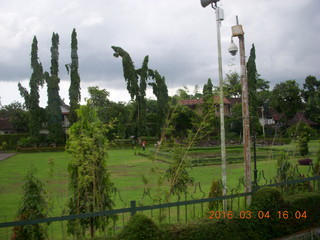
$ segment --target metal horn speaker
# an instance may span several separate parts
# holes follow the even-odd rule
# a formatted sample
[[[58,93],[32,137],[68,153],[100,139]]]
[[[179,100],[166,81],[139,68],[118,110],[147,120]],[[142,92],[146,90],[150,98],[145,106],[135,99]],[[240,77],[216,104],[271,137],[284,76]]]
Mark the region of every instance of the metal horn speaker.
[[[216,3],[220,0],[201,0],[201,4],[203,8],[204,6],[204,8],[208,6],[208,5],[212,3]]]

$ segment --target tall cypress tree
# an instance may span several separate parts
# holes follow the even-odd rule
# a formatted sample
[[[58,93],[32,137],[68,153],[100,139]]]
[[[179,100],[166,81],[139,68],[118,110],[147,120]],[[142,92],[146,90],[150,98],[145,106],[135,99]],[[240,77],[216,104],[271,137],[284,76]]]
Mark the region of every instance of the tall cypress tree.
[[[136,135],[141,136],[147,133],[146,122],[146,100],[145,100],[147,80],[148,78],[148,65],[149,57],[147,56],[145,57],[141,68],[136,70],[132,60],[130,56],[126,51],[119,47],[111,46],[114,51],[114,56],[122,58],[123,71],[125,80],[127,84],[127,89],[130,95],[132,100],[135,100],[135,109],[133,115],[133,121],[135,122],[134,131]]]
[[[29,83],[30,93],[20,83],[18,84],[20,95],[24,98],[26,107],[29,111],[29,124],[30,134],[33,139],[33,141],[37,141],[39,136],[39,132],[41,127],[41,125],[43,118],[42,110],[39,105],[39,97],[40,99],[39,90],[39,86],[43,86],[44,81],[43,68],[41,63],[38,57],[38,42],[36,36],[34,36],[31,48],[31,67],[33,71]]]
[[[69,187],[71,191],[71,195],[68,203],[70,214],[77,214],[104,211],[113,209],[115,204],[111,198],[116,189],[110,178],[110,174],[107,168],[106,160],[107,134],[106,126],[99,119],[96,110],[89,104],[79,107],[78,114],[78,121],[69,128],[69,136],[66,149],[70,154],[71,158],[68,166],[69,178]],[[86,230],[90,229],[90,234],[93,239],[96,230],[104,231],[108,223],[114,216],[105,216],[101,217],[87,218],[68,221],[68,233],[72,234],[81,239],[85,236]]]
[[[154,72],[153,70],[149,69],[149,76],[155,81],[151,83],[149,83],[153,88],[153,93],[157,98],[157,132],[159,137],[161,133],[161,128],[163,128],[168,114],[169,106],[169,99],[167,86],[165,82],[165,77],[161,76],[156,69]]]
[[[59,142],[63,141],[64,137],[62,126],[62,122],[61,99],[59,95],[59,86],[60,80],[58,76],[59,70],[59,48],[58,50],[59,42],[59,36],[57,33],[53,33],[52,37],[51,58],[51,66],[50,71],[51,77],[47,72],[46,75],[48,102],[47,110],[48,116],[48,120],[49,140],[55,142]]]
[[[257,90],[257,81],[258,75],[255,60],[256,59],[255,48],[254,44],[252,44],[252,47],[250,51],[250,55],[247,64],[247,69],[248,87],[249,97],[250,111],[250,115],[254,116],[257,115],[257,100],[256,96]]]
[[[80,104],[79,103],[81,99],[80,89],[80,77],[78,72],[79,64],[78,55],[77,50],[78,52],[78,47],[77,34],[75,29],[74,28],[71,37],[71,64],[67,64],[66,66],[67,70],[70,75],[71,81],[69,91],[70,106],[69,121],[74,124],[77,120],[77,115],[75,110],[79,108]]]

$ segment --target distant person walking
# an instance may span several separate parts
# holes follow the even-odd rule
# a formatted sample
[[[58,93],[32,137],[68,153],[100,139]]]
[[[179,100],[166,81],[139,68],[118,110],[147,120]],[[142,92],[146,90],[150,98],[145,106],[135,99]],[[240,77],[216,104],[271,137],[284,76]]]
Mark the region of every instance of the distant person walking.
[[[144,150],[145,152],[146,145],[146,141],[143,141],[141,145],[142,145],[143,152]]]

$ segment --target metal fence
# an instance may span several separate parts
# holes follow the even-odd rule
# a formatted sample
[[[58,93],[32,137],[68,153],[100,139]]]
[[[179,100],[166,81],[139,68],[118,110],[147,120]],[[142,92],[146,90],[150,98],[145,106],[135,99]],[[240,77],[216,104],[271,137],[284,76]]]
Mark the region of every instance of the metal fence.
[[[118,220],[113,222],[106,232],[99,234],[103,236],[114,235],[124,226],[131,216],[139,212],[149,216],[160,223],[167,223],[186,222],[203,217],[208,216],[209,211],[207,204],[210,202],[222,202],[222,200],[227,200],[228,206],[228,210],[237,211],[245,210],[245,204],[244,197],[253,194],[258,189],[262,187],[276,187],[284,193],[297,193],[292,191],[293,188],[297,191],[307,191],[320,192],[320,176],[313,176],[289,181],[267,184],[260,186],[255,186],[254,191],[247,193],[238,193],[220,197],[196,199],[188,199],[186,194],[182,202],[180,197],[178,202],[161,203],[147,206],[138,206],[142,204],[134,200],[130,202],[130,207],[112,210],[97,212],[80,214],[46,218],[42,219],[36,219],[19,221],[5,222],[0,223],[0,229],[7,228],[1,234],[8,237],[0,239],[9,239],[11,230],[10,227],[48,223],[53,223],[60,222],[60,227],[51,227],[51,235],[50,239],[68,239],[66,232],[66,221],[70,220],[87,218],[91,218],[103,216],[118,215]],[[61,233],[56,235],[57,231]]]

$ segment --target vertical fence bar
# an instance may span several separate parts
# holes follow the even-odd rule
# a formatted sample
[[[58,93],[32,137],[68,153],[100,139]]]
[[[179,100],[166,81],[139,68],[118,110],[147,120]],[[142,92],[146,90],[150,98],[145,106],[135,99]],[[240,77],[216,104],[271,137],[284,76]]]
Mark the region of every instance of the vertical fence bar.
[[[179,224],[180,220],[180,208],[181,207],[177,206],[177,221]]]
[[[130,213],[131,211],[131,216],[135,215],[136,213],[136,201],[130,201],[130,206],[131,210]]]
[[[203,203],[201,203],[201,217],[205,216],[204,215],[203,208],[204,210],[203,206]]]
[[[187,216],[188,214],[188,205],[185,205],[185,222],[188,222]],[[185,196],[185,201],[187,201],[187,196]]]

